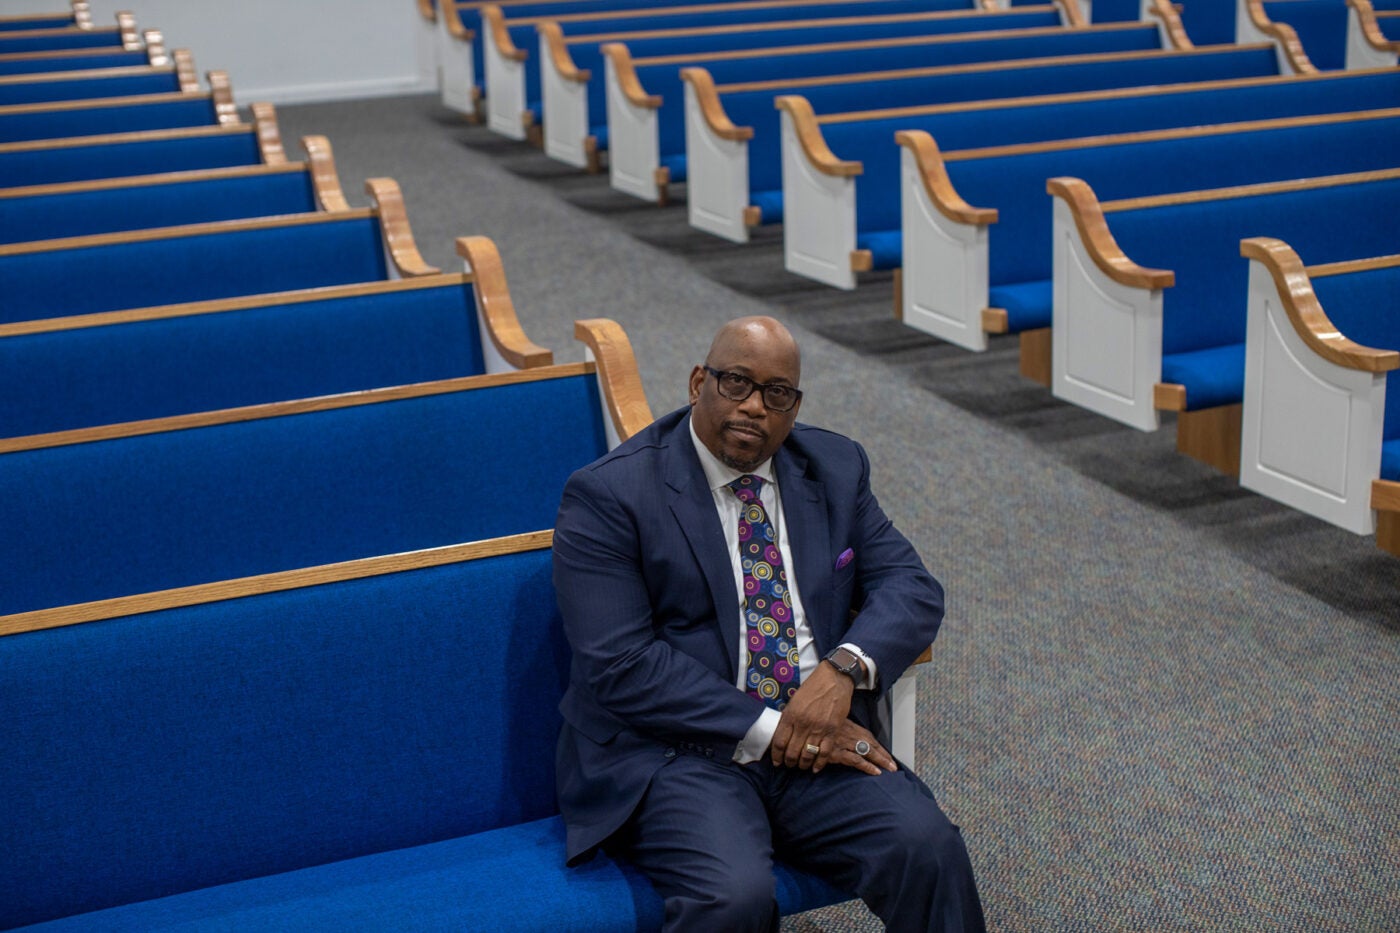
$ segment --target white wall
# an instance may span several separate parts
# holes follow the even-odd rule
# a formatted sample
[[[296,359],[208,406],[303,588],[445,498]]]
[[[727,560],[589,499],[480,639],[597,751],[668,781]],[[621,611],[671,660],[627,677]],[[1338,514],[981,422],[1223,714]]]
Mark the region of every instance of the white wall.
[[[202,77],[207,70],[220,69],[229,72],[236,100],[242,108],[256,101],[281,103],[405,94],[430,90],[416,57],[415,34],[419,18],[414,0],[90,0],[95,25],[113,24],[116,10],[133,10],[139,29],[157,28],[164,34],[168,48],[188,48]],[[67,8],[66,0],[0,0],[0,15]]]

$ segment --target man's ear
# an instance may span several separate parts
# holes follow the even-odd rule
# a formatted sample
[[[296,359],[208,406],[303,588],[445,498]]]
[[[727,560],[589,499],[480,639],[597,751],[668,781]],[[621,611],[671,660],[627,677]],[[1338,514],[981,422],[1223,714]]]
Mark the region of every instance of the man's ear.
[[[693,369],[689,379],[689,403],[692,407],[698,402],[701,389],[703,385],[706,374],[703,365],[696,365]]]

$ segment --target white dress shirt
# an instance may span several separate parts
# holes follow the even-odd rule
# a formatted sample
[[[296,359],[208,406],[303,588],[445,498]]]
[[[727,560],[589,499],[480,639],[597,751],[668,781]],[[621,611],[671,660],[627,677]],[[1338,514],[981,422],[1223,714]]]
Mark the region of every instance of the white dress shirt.
[[[734,635],[739,647],[740,664],[735,685],[737,689],[745,690],[745,670],[741,660],[747,657],[747,635],[744,615],[743,572],[738,547],[738,529],[741,501],[727,485],[744,474],[726,465],[713,455],[697,436],[692,421],[690,434],[712,495],[725,536],[734,574],[736,592],[739,596],[734,612],[736,624]],[[801,603],[778,486],[770,458],[749,472],[765,480],[760,491],[761,502],[773,526],[786,575],[799,656],[800,683],[812,675],[821,661]],[[743,764],[758,760],[766,755],[781,716],[780,712],[768,706],[759,716],[736,748],[733,761]],[[854,644],[846,643],[845,647],[855,652],[865,665],[866,675],[858,687],[869,689],[877,682],[874,662]]]

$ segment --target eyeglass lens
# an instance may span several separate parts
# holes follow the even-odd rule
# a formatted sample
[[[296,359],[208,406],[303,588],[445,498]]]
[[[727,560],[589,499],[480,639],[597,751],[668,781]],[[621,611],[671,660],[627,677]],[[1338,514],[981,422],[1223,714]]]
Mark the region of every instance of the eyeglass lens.
[[[749,397],[759,384],[740,374],[728,372],[716,373],[717,383],[723,395],[733,401],[743,401]],[[769,384],[762,386],[762,395],[765,406],[774,411],[783,412],[792,408],[796,401],[797,395],[796,390],[786,386]]]

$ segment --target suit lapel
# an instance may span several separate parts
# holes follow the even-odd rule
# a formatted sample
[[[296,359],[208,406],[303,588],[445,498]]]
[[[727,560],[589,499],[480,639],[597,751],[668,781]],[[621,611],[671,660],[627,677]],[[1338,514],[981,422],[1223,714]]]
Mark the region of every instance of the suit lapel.
[[[716,629],[729,662],[731,678],[737,677],[738,655],[738,596],[733,577],[734,571],[713,499],[690,437],[689,420],[686,416],[667,438],[665,481],[671,490],[670,507],[702,572],[719,616]]]
[[[831,604],[829,534],[824,484],[808,477],[806,457],[783,447],[774,455],[774,467],[779,486],[790,549],[795,567],[797,589],[819,653],[824,653],[834,646],[835,631],[832,626]]]

